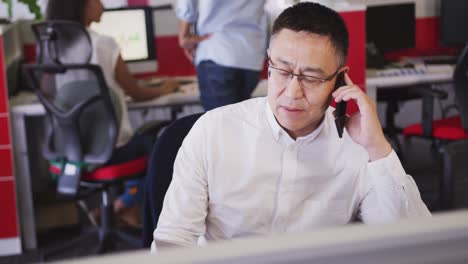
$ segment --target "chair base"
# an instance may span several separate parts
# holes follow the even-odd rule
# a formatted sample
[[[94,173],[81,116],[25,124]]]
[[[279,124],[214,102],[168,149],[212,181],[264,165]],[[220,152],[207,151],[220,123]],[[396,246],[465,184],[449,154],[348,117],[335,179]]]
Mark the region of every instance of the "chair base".
[[[58,256],[64,255],[65,252],[69,252],[78,249],[85,255],[96,255],[106,253],[120,248],[129,249],[136,249],[141,248],[141,239],[131,235],[115,227],[113,219],[113,209],[111,205],[109,205],[107,200],[108,192],[106,187],[102,192],[101,221],[99,226],[95,227],[76,238],[63,244],[46,249],[43,252],[43,259],[47,261],[48,260],[54,259]]]
[[[464,163],[468,154],[468,140],[456,141],[447,141],[415,136],[404,137],[406,145],[412,138],[418,138],[430,140],[430,152],[433,159],[440,161],[440,174],[438,186],[437,205],[437,211],[443,211],[452,210],[457,207],[456,202],[455,185],[456,183],[454,174],[456,165],[454,164],[455,160],[458,160],[458,166]]]
[[[113,251],[123,246],[126,249],[136,249],[140,248],[141,240],[119,230],[110,230],[104,234],[98,229],[94,229],[66,243],[66,244],[47,249],[43,253],[43,259],[46,260],[56,259],[54,257],[60,256],[67,252],[77,248],[86,250],[85,255],[97,255]]]

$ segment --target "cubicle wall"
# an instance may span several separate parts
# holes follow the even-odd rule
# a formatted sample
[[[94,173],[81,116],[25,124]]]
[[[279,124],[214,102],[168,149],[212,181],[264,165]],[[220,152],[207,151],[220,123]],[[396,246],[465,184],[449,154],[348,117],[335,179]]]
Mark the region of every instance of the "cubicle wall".
[[[154,8],[154,32],[156,48],[156,55],[158,62],[158,71],[139,74],[136,77],[163,76],[190,76],[195,75],[195,68],[185,56],[178,44],[177,29],[178,31],[178,21],[174,13],[173,6],[175,0],[156,1],[148,0],[128,0],[128,6],[150,6]],[[356,4],[348,7],[337,10],[343,17],[348,26],[350,33],[350,45],[348,63],[351,69],[350,75],[354,82],[365,90],[365,29],[365,5],[360,4]],[[20,26],[22,32],[21,37],[24,44],[24,56],[26,61],[33,61],[35,58],[35,43],[30,28],[30,22],[22,22]],[[267,79],[266,61],[262,74],[262,78]],[[349,107],[350,112],[354,112],[357,108],[353,102]],[[267,0],[271,3],[274,0]]]
[[[414,55],[430,55],[445,54],[458,51],[449,47],[442,47],[439,42],[439,26],[440,0],[347,0],[353,4],[365,4],[369,6],[384,4],[389,4],[405,2],[414,2],[416,14],[415,35],[415,48],[386,54],[387,58],[397,58],[401,56]],[[155,40],[157,47],[157,55],[159,68],[158,72],[149,73],[144,75],[170,76],[177,75],[191,75],[195,74],[194,68],[183,54],[182,50],[178,48],[177,33],[177,22],[173,10],[169,9],[155,9],[154,16]],[[145,6],[160,7],[174,4],[177,0],[127,0],[129,6]],[[35,53],[35,46],[32,36],[27,32],[22,36],[25,43],[25,58],[33,61]],[[279,2],[276,0],[268,0],[271,2]],[[363,32],[358,30],[358,34]],[[348,23],[350,21],[345,17]],[[351,34],[352,38],[355,35]]]
[[[439,39],[439,24],[440,4],[441,0],[346,0],[352,4],[364,4],[370,6],[374,5],[399,3],[406,2],[414,2],[416,15],[415,34],[415,48],[386,54],[388,58],[397,58],[402,56],[415,55],[430,55],[445,54],[458,51],[458,49],[447,47],[441,47]],[[159,62],[159,71],[155,73],[149,73],[145,75],[171,76],[172,75],[193,75],[195,71],[192,65],[185,58],[182,51],[178,47],[176,32],[177,32],[177,21],[173,11],[169,9],[160,9],[155,11],[155,40],[157,47],[157,55]],[[158,7],[176,4],[176,0],[127,0],[128,6],[147,6]],[[22,36],[25,43],[24,51],[26,60],[33,60],[35,55],[35,47],[32,35],[27,32]],[[268,0],[270,3],[279,2],[279,0]]]
[[[3,48],[3,37],[0,33],[0,216],[0,256],[16,254],[20,253],[21,249],[18,226],[17,219],[17,208],[16,201],[15,182],[13,166],[11,137],[10,128],[10,119],[8,111],[8,101],[5,59],[6,55]],[[0,32],[2,32],[1,27]]]

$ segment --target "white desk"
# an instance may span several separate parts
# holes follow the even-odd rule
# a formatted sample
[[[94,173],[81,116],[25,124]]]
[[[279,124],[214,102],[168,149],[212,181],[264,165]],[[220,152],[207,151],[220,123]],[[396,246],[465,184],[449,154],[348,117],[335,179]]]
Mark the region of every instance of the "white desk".
[[[403,74],[395,76],[379,77],[378,74],[378,70],[368,69],[366,72],[366,91],[369,97],[377,101],[377,89],[390,89],[394,87],[410,86],[411,85],[428,83],[432,84],[448,82],[452,80],[453,76],[454,66],[450,65],[431,65],[424,68],[425,74],[417,74],[403,75]]]
[[[144,108],[159,108],[170,107],[176,105],[196,104],[200,104],[198,85],[195,81],[193,84],[182,85],[180,90],[177,92],[169,94],[150,100],[135,102],[137,101],[128,100],[128,110],[132,110]],[[23,93],[20,98],[14,98],[10,100],[11,112],[15,113],[20,113],[30,115],[44,115],[45,111],[42,105],[37,100],[34,94],[30,93]],[[252,94],[252,97],[259,97],[267,95],[267,80],[261,80]],[[187,89],[183,88],[189,86],[191,87]]]
[[[188,86],[193,86],[188,89],[184,91],[181,91],[163,96],[149,101],[133,102],[129,103],[129,109],[147,108],[158,107],[166,107],[175,105],[196,104],[200,104],[198,85],[195,83],[193,84],[188,84]],[[266,96],[267,92],[267,80],[261,80],[252,94],[252,97],[257,97]],[[182,86],[180,90],[184,90],[184,86]]]
[[[32,175],[32,167],[35,173],[39,174],[45,170],[37,164],[30,164],[43,160],[41,155],[40,144],[28,138],[28,133],[36,136],[43,133],[41,128],[28,124],[29,119],[32,123],[41,121],[34,118],[42,118],[45,114],[45,109],[37,100],[34,94],[29,94],[24,94],[19,98],[13,98],[10,102],[10,108],[12,128],[14,160],[15,166],[15,176],[17,189],[18,209],[20,227],[22,240],[25,248],[29,250],[37,248],[33,198],[33,182],[38,180],[36,175]],[[193,88],[185,92],[180,91],[176,93],[166,95],[153,100],[137,102],[128,101],[128,106],[130,117],[135,116],[131,114],[136,112],[146,116],[148,109],[154,109],[164,111],[170,110],[169,115],[165,115],[165,120],[175,118],[175,113],[181,110],[184,106],[191,105],[200,105],[199,94],[196,84]],[[267,86],[265,79],[259,83],[252,96],[255,97],[266,95]],[[143,124],[145,120],[140,120],[132,123],[136,127]],[[35,155],[31,153],[34,151]]]

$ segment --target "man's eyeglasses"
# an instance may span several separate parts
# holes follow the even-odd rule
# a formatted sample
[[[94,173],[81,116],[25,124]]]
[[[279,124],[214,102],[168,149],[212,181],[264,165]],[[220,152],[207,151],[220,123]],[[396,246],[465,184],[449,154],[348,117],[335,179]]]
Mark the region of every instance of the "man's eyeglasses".
[[[329,76],[325,78],[321,78],[299,74],[295,74],[286,70],[276,67],[273,63],[271,59],[269,59],[269,63],[268,67],[274,71],[274,78],[279,84],[287,86],[295,75],[298,79],[298,80],[303,87],[307,89],[312,89],[320,87],[323,83],[331,80],[340,72],[338,68],[334,73]]]

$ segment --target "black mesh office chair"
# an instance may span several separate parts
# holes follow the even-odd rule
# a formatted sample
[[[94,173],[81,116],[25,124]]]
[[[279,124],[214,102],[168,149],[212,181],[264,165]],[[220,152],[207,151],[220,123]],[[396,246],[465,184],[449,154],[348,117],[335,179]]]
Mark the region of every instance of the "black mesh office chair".
[[[145,180],[144,201],[143,235],[142,242],[143,247],[149,248],[153,240],[153,232],[156,228],[163,204],[164,197],[172,179],[173,165],[178,151],[184,139],[194,124],[202,114],[195,114],[177,120],[165,129],[157,140],[150,158],[150,163]]]
[[[36,64],[26,66],[25,69],[30,83],[46,111],[46,134],[43,152],[46,159],[52,162],[51,170],[58,175],[57,192],[62,197],[76,200],[85,198],[94,193],[101,192],[101,225],[71,242],[44,252],[47,256],[72,248],[89,247],[91,237],[95,239],[95,254],[113,249],[117,243],[132,248],[140,247],[140,240],[115,228],[113,220],[113,208],[108,196],[109,188],[131,178],[142,177],[145,173],[148,157],[144,155],[135,159],[111,165],[106,164],[112,156],[119,130],[120,110],[113,101],[115,98],[106,84],[103,74],[99,66],[90,64],[92,53],[92,43],[87,31],[81,24],[61,21],[49,21],[32,25],[38,45],[38,56]]]
[[[437,98],[441,100],[447,98],[447,93],[436,89],[432,88],[431,84],[420,84],[416,85],[400,86],[386,89],[377,89],[377,101],[386,103],[385,116],[385,125],[383,128],[385,134],[391,142],[392,142],[396,152],[402,161],[405,162],[405,159],[401,142],[398,137],[403,132],[403,128],[397,126],[395,120],[395,116],[399,111],[399,104],[403,102],[414,100],[421,100],[425,95]]]
[[[468,154],[468,43],[459,57],[453,76],[453,86],[455,90],[455,105],[459,112],[459,115],[437,120],[433,120],[433,113],[434,99],[438,96],[426,91],[420,91],[423,98],[422,122],[406,127],[403,131],[403,135],[407,138],[417,137],[424,138],[431,140],[436,147],[442,158],[443,174],[440,180],[440,188],[439,192],[441,209],[452,209],[455,205],[455,189],[463,186],[456,186],[454,174],[458,172],[464,172],[468,168],[467,164]],[[465,201],[465,206],[468,206],[468,201]],[[461,183],[467,179],[461,179]],[[462,193],[462,188],[458,193]]]

